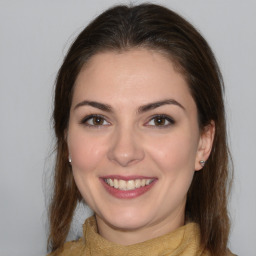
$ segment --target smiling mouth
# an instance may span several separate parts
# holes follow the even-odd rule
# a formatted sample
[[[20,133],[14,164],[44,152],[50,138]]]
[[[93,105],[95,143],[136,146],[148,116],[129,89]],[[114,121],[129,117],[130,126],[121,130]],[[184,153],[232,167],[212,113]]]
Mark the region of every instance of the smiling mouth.
[[[155,180],[153,179],[138,179],[130,180],[114,179],[108,178],[103,180],[105,181],[104,182],[109,185],[109,186],[119,190],[126,191],[133,190],[148,186],[149,185]]]

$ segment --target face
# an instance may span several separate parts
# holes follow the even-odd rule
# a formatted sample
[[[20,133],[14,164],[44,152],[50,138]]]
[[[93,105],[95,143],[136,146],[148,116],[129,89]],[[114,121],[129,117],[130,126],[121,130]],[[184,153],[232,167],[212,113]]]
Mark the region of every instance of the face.
[[[211,143],[211,136],[207,136],[201,133],[198,126],[196,105],[189,91],[187,84],[181,73],[177,72],[171,61],[155,51],[139,49],[121,53],[111,52],[101,53],[92,57],[88,64],[81,71],[77,78],[74,91],[67,134],[67,140],[70,156],[72,160],[72,169],[76,184],[84,199],[95,212],[100,232],[107,230],[119,230],[128,232],[151,231],[151,236],[158,236],[178,227],[184,223],[186,196],[195,171],[201,169],[199,161],[206,159]]]

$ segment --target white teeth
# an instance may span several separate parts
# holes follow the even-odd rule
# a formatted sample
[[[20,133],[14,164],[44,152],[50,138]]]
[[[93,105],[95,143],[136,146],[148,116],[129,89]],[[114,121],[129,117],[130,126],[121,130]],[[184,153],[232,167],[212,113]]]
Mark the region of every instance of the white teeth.
[[[126,186],[127,190],[130,190],[135,188],[135,184],[134,180],[130,180],[126,182]]]
[[[119,180],[119,184],[118,188],[121,190],[126,190],[126,181],[122,180]]]
[[[117,179],[114,179],[114,186],[115,188],[119,188],[119,183]]]
[[[138,179],[136,179],[135,182],[135,187],[138,188],[141,186],[141,181]]]
[[[146,185],[149,185],[150,184],[150,180],[146,180]]]
[[[113,187],[114,185],[114,183],[112,179],[108,179],[108,181],[109,185]]]
[[[124,181],[126,180],[111,179],[109,178],[104,180],[108,185],[117,189],[124,190],[132,190],[149,185],[153,180],[154,179],[140,179],[132,180]]]

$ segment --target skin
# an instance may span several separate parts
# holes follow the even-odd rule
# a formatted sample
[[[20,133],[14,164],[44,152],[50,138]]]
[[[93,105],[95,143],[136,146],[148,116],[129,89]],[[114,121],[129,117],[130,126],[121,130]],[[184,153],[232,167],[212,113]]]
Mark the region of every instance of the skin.
[[[99,233],[108,240],[116,243],[125,245],[137,243],[157,237],[172,231],[183,225],[185,212],[186,196],[195,171],[201,170],[200,160],[207,160],[210,152],[214,135],[214,127],[213,123],[202,131],[199,130],[196,105],[189,91],[187,83],[183,76],[177,71],[171,61],[156,51],[141,49],[133,49],[122,53],[110,52],[100,53],[92,57],[89,62],[81,71],[76,80],[67,133],[67,140],[75,181],[84,199],[95,212]],[[139,196],[131,199],[123,199],[117,198],[107,192],[102,183],[101,177],[109,175],[120,175],[125,177],[135,175],[154,177],[156,181],[149,191]],[[169,99],[173,101],[151,109],[142,110],[142,106]],[[107,105],[111,111],[86,104],[84,101],[92,101]],[[99,123],[95,122],[95,118],[87,119],[91,114],[100,116]],[[158,126],[155,115],[165,115],[160,118]]]

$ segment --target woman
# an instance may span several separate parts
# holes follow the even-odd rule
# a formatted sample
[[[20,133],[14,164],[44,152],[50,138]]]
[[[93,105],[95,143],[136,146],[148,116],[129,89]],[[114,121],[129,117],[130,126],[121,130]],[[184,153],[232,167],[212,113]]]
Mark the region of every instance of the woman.
[[[71,47],[59,71],[56,83],[54,115],[55,132],[57,139],[57,154],[55,174],[55,188],[50,210],[50,224],[49,247],[53,255],[219,255],[232,255],[227,248],[230,224],[227,209],[227,191],[229,183],[228,160],[229,155],[226,139],[225,116],[222,92],[223,88],[221,74],[212,52],[206,42],[193,26],[175,13],[163,7],[150,4],[144,4],[135,7],[118,6],[104,12],[82,31]],[[83,199],[96,214],[84,223],[84,237],[78,241],[65,243],[76,204]]]

